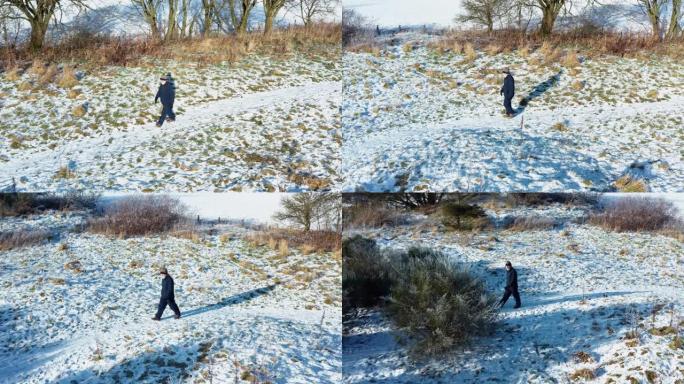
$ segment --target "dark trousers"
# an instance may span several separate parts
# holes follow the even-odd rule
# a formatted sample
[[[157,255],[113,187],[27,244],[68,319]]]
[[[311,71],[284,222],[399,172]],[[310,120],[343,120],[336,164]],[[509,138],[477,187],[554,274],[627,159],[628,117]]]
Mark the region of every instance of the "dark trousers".
[[[520,296],[517,287],[506,287],[502,298],[499,303],[502,307],[504,305],[512,294],[514,298],[516,303],[515,305],[520,307],[521,303]]]
[[[176,303],[174,297],[170,297],[172,298],[164,299],[166,298],[161,298],[158,306],[158,310],[155,317],[159,319],[162,315],[167,305],[167,303],[177,317],[181,315],[179,308]]]
[[[163,103],[163,107],[161,115],[157,123],[157,124],[162,125],[165,120],[166,117],[168,117],[174,120],[175,120],[176,116],[174,112],[173,111],[173,104],[168,105],[164,104]]]
[[[507,113],[510,114],[515,114],[515,112],[512,108],[511,101],[512,101],[512,97],[508,98],[509,97],[504,97],[504,105]]]

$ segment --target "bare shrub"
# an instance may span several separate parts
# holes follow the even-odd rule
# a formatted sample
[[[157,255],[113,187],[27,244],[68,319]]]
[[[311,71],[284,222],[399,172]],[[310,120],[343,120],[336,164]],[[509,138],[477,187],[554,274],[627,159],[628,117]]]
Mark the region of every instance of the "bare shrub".
[[[167,232],[187,221],[187,207],[177,199],[171,197],[158,195],[138,196],[126,197],[116,201],[105,207],[102,216],[89,220],[86,227],[89,232],[124,237],[142,236]]]
[[[456,201],[449,201],[442,204],[440,211],[442,223],[448,228],[456,230],[477,230],[489,227],[491,223],[482,207],[475,205],[467,204]]]
[[[514,231],[527,231],[544,230],[553,229],[557,224],[555,220],[551,217],[546,217],[536,215],[538,216],[522,216],[514,217],[513,219],[507,227],[507,229]]]
[[[362,228],[367,227],[374,228],[388,226],[394,226],[402,224],[406,222],[406,216],[394,209],[389,208],[381,202],[366,202],[344,207],[343,212],[343,226],[346,228]]]
[[[487,291],[484,281],[475,276],[462,267],[453,263],[443,254],[428,249],[414,248],[394,258],[395,267],[394,278],[389,299],[388,311],[394,323],[402,329],[406,330],[416,341],[411,351],[421,355],[436,355],[468,344],[474,337],[487,334],[492,331],[498,317],[497,298]]]
[[[505,203],[507,207],[512,208],[521,206],[525,207],[528,206],[532,207],[541,206],[557,203],[572,206],[590,206],[594,205],[598,202],[600,195],[593,193],[510,193],[505,196]]]
[[[603,208],[591,214],[589,218],[589,223],[606,229],[621,232],[659,231],[674,226],[679,227],[679,225],[676,213],[676,209],[672,203],[662,199],[639,197],[620,197],[606,203]]]
[[[46,210],[75,211],[91,209],[95,207],[96,203],[99,198],[98,194],[87,193],[83,192],[73,192],[60,195],[48,193],[10,193],[0,194],[0,217],[7,216],[19,216],[31,214],[37,214]]]
[[[31,246],[45,242],[51,238],[50,232],[45,230],[34,230],[23,229],[19,230],[6,232],[0,232],[0,251],[9,250],[24,247]]]

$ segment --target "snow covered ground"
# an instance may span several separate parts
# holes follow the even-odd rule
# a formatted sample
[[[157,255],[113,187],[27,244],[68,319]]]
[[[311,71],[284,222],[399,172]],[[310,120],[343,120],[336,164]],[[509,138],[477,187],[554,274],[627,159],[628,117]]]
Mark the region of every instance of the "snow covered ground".
[[[684,64],[662,57],[627,58],[579,56],[581,63],[575,67],[544,63],[549,54],[532,49],[528,55],[515,52],[493,54],[480,51],[471,63],[462,54],[438,53],[426,45],[438,38],[409,31],[383,40],[384,48],[379,54],[347,52],[343,55],[344,78],[342,112],[342,163],[343,191],[421,191],[425,190],[524,191],[610,190],[615,180],[626,174],[643,179],[649,191],[679,192],[684,190],[684,129],[684,89],[678,83],[684,76]],[[505,68],[510,68],[516,78],[516,95],[513,106],[523,112],[511,119],[503,116],[502,98],[499,94]],[[526,107],[518,105],[524,95],[532,99]]]
[[[63,89],[52,84],[40,85],[37,77],[25,72],[19,80],[8,80],[7,76],[0,76],[0,137],[0,188],[11,186],[13,178],[19,191],[61,191],[70,189],[120,191],[291,191],[331,189],[339,180],[341,134],[340,130],[341,76],[338,49],[332,46],[328,55],[293,53],[281,59],[253,54],[233,64],[192,64],[151,59],[136,67],[110,67],[82,71],[82,78],[74,89]],[[167,72],[174,74],[177,90],[175,108],[178,116],[176,121],[157,129],[154,124],[161,110],[160,104],[153,104],[159,76]],[[73,114],[73,109],[84,105],[87,113],[80,117]]]
[[[53,383],[183,382],[204,383],[251,382],[332,383],[341,382],[341,285],[339,256],[314,253],[305,255],[293,248],[285,258],[267,247],[253,246],[244,239],[252,232],[244,227],[222,224],[207,224],[198,228],[199,237],[192,239],[173,236],[117,239],[75,231],[88,213],[49,213],[21,218],[7,218],[0,221],[0,231],[24,228],[46,229],[53,233],[53,239],[45,244],[0,252],[0,383]],[[161,322],[152,322],[161,285],[157,267],[167,265],[176,285],[176,299],[183,314],[181,320],[174,320],[168,307]]]
[[[586,367],[597,374],[591,383],[677,383],[684,379],[684,349],[671,348],[672,335],[658,336],[650,332],[676,321],[684,328],[684,247],[676,239],[649,233],[615,233],[575,222],[586,213],[586,208],[551,205],[546,207],[490,208],[487,213],[494,217],[544,215],[565,223],[557,229],[519,232],[498,230],[470,233],[446,232],[433,217],[417,216],[411,225],[379,229],[352,229],[346,235],[357,233],[376,239],[381,246],[399,249],[414,246],[424,246],[440,250],[482,277],[497,295],[503,292],[505,277],[504,262],[509,259],[518,272],[523,308],[513,310],[512,298],[502,311],[501,324],[493,335],[481,338],[464,351],[456,351],[439,359],[416,362],[408,358],[405,347],[396,342],[397,331],[378,309],[366,311],[344,325],[343,348],[343,374],[345,383],[410,383],[414,382],[435,383],[453,382],[464,383],[567,383],[572,374]],[[632,327],[637,317],[639,339],[635,342],[625,337]]]

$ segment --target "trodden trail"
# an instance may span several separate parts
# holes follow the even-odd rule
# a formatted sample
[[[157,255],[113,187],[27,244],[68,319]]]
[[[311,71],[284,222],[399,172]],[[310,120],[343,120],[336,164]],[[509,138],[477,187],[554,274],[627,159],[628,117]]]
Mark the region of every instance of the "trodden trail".
[[[328,81],[249,94],[239,97],[204,103],[188,109],[172,123],[166,123],[160,128],[155,127],[155,122],[130,127],[125,131],[115,131],[101,136],[85,138],[67,142],[51,150],[33,151],[26,151],[17,157],[2,165],[0,172],[0,190],[11,185],[13,178],[27,177],[33,179],[51,179],[60,166],[71,164],[86,164],[97,158],[113,158],[120,154],[125,154],[130,149],[148,141],[173,134],[199,131],[205,125],[220,117],[248,112],[276,103],[305,102],[319,103],[337,95],[341,96],[341,82]]]

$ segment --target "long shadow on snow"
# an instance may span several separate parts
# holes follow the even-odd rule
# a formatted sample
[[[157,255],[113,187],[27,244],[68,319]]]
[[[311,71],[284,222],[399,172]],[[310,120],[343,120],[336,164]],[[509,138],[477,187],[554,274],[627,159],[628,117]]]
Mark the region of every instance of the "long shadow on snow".
[[[259,329],[249,325],[256,319],[226,320],[225,328],[229,330],[232,323],[247,322],[246,324],[237,324],[247,330],[228,334],[224,333],[209,334],[209,330],[203,330],[205,340],[188,343],[171,345],[151,351],[144,352],[119,362],[106,369],[98,368],[107,365],[103,363],[94,363],[95,367],[91,367],[78,371],[68,371],[61,377],[52,381],[53,384],[92,383],[173,383],[186,382],[189,375],[196,372],[195,363],[207,363],[207,356],[220,351],[228,352],[228,360],[237,357],[230,351],[237,350],[243,351],[242,359],[250,359],[245,355],[247,347],[254,347],[253,354],[257,356],[263,355],[273,345],[272,353],[279,358],[277,363],[283,375],[288,377],[294,374],[290,369],[296,367],[307,367],[306,371],[298,376],[307,382],[334,383],[333,374],[327,367],[330,360],[340,358],[337,347],[341,342],[341,335],[321,330],[317,324],[300,324],[287,320],[268,317],[268,321],[280,330],[276,337],[260,334]],[[230,361],[216,361],[213,366],[215,370],[221,369],[230,372],[235,371]],[[216,377],[213,382],[224,382],[220,377]],[[288,348],[283,356],[282,345]],[[107,346],[103,346],[103,351],[107,353]],[[315,349],[317,354],[309,353]],[[277,378],[279,382],[285,379]],[[297,364],[290,363],[296,360]]]
[[[220,309],[227,306],[246,302],[262,295],[268,294],[276,288],[276,284],[270,285],[254,289],[225,298],[214,304],[199,308],[194,309],[184,312],[181,310],[182,317],[186,318],[189,317],[202,314],[214,310]],[[174,317],[171,315],[161,318],[164,320]],[[170,310],[168,307],[166,311]]]
[[[561,382],[547,373],[549,368],[563,365],[573,360],[573,354],[580,351],[588,353],[597,361],[599,357],[591,352],[604,343],[618,341],[623,335],[628,325],[627,316],[628,304],[592,307],[585,310],[578,308],[542,313],[534,312],[524,313],[525,307],[521,316],[507,318],[498,328],[492,336],[481,338],[470,347],[447,355],[417,363],[398,376],[387,378],[375,378],[373,382],[380,383],[447,382],[470,383],[497,382],[504,383],[527,383],[533,376],[542,382],[553,383]],[[387,356],[396,353],[395,346],[389,345],[384,351],[381,347],[374,350],[376,356]],[[648,316],[650,304],[644,302],[635,305],[642,316]],[[383,368],[389,369],[396,364],[396,359],[389,359],[388,367],[374,366],[373,370],[378,371]],[[417,372],[432,372],[428,377]],[[598,378],[604,373],[600,368],[597,372]],[[609,327],[616,332],[611,335],[608,331]]]
[[[516,111],[517,114],[522,113],[526,109],[530,102],[535,99],[540,97],[559,82],[562,72],[562,70],[557,73],[551,76],[546,80],[536,85],[527,95],[522,98]]]
[[[39,346],[38,340],[46,336],[47,332],[44,328],[39,329],[33,326],[28,328],[23,327],[28,323],[26,319],[29,312],[24,308],[15,307],[8,305],[0,305],[0,383],[13,383],[22,381],[22,374],[47,363],[60,354],[67,345],[63,340]]]
[[[421,160],[409,169],[401,166],[399,160],[393,168],[379,169],[372,176],[374,180],[394,177],[395,185],[389,188],[387,183],[381,184],[375,181],[359,181],[357,190],[376,191],[386,189],[396,192],[405,189],[408,184],[417,185],[425,178],[431,179],[436,175],[453,175],[454,180],[441,180],[451,185],[448,189],[459,187],[474,191],[485,190],[489,191],[502,190],[500,180],[505,179],[509,187],[530,192],[541,192],[541,186],[530,187],[531,183],[552,183],[554,190],[568,191],[586,189],[585,180],[591,181],[591,190],[603,190],[612,178],[613,169],[602,169],[598,160],[591,156],[572,149],[576,144],[571,140],[557,135],[543,136],[533,135],[517,129],[507,129],[503,132],[495,129],[488,130],[467,128],[455,130],[450,134],[457,138],[467,137],[469,142],[469,153],[460,148],[454,151],[454,144],[447,135],[442,137],[432,146],[425,147],[422,141],[415,141],[399,149],[403,153],[409,152],[413,149],[421,153]],[[468,185],[469,180],[477,176],[484,180],[479,186]],[[530,169],[544,172],[535,176],[530,175]],[[459,169],[467,171],[469,176],[459,176]],[[487,175],[480,173],[483,168],[488,171]]]

